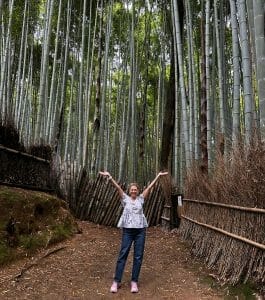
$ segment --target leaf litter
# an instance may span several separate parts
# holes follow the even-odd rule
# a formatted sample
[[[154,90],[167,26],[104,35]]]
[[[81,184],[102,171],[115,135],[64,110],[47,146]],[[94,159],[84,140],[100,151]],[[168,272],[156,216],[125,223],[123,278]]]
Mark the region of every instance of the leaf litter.
[[[36,256],[14,262],[0,270],[0,300],[31,299],[68,299],[114,299],[161,299],[185,299],[189,300],[212,299],[223,299],[224,291],[203,280],[210,273],[205,267],[191,256],[189,249],[186,244],[182,242],[176,230],[168,233],[163,231],[158,227],[152,227],[147,229],[146,245],[143,264],[139,280],[139,294],[130,294],[130,279],[132,264],[132,248],[126,265],[121,287],[116,295],[112,295],[109,291],[120,245],[121,234],[120,229],[97,225],[83,221],[78,221],[79,225],[82,230],[82,234],[77,234],[73,237],[50,248],[41,250]]]

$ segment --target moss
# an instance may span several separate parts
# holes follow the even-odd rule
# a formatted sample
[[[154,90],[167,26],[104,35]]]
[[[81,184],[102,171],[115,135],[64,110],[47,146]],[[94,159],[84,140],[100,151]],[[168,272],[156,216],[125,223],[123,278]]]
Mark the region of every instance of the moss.
[[[201,276],[201,281],[217,291],[219,291],[223,294],[225,294],[224,299],[227,300],[232,300],[236,299],[241,300],[252,300],[256,299],[255,294],[258,290],[258,288],[254,285],[250,283],[243,284],[243,283],[235,285],[235,286],[228,284],[222,285],[212,277],[210,276]]]
[[[9,255],[8,250],[9,250],[8,247],[5,245],[6,244],[1,242],[0,245],[0,264],[2,264],[5,260],[6,262],[6,260]]]
[[[19,246],[20,246],[27,250],[27,252],[33,252],[39,248],[43,247],[47,245],[47,235],[45,232],[43,233],[32,235],[21,235],[19,238]]]
[[[235,297],[240,300],[252,300],[256,299],[255,292],[255,290],[258,290],[252,284],[248,283],[245,284],[241,283],[243,284],[238,284],[234,286],[228,285],[226,285],[227,291],[227,295],[223,298],[226,300],[235,299]]]
[[[201,282],[204,283],[205,283],[211,287],[212,288],[217,288],[218,290],[218,286],[219,287],[217,282],[213,277],[209,276],[202,276],[201,278]]]
[[[17,257],[21,257],[35,251],[40,248],[45,247],[53,243],[59,242],[71,236],[77,229],[77,224],[72,216],[66,208],[67,206],[65,202],[51,195],[41,192],[32,191],[15,188],[0,186],[0,265],[10,261]],[[12,232],[7,232],[6,227],[10,219],[14,220],[15,224]]]
[[[6,245],[6,243],[2,241],[1,243],[0,241],[0,265],[2,265],[7,263],[13,260],[15,256],[14,253],[13,249],[12,249]]]
[[[67,224],[59,224],[54,226],[52,232],[52,236],[49,243],[51,244],[59,242],[64,240],[71,236],[73,233],[73,228]]]
[[[74,231],[72,225],[65,223],[67,224],[59,224],[53,225],[48,229],[46,231],[35,234],[27,235],[21,235],[19,239],[19,246],[24,248],[25,249],[29,252],[33,252],[37,249],[43,247],[56,243],[60,242],[68,238],[73,235]]]
[[[44,199],[35,197],[37,198],[32,200],[36,202],[35,205],[33,207],[33,213],[35,217],[44,217],[48,215],[53,215],[57,213],[62,204],[62,201],[54,197],[55,198],[46,198]]]
[[[0,237],[3,230],[4,231],[6,226],[6,222],[2,220],[0,220]]]

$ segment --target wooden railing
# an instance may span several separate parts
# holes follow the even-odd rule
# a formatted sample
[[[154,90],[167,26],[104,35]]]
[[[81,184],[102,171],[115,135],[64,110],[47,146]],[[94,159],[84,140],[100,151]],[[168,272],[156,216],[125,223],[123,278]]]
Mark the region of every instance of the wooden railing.
[[[204,223],[200,222],[189,217],[185,215],[182,215],[182,219],[183,218],[198,225],[214,230],[223,234],[254,246],[263,250],[265,250],[265,244],[262,244],[246,238],[229,232],[217,227]],[[247,212],[265,214],[265,209],[253,207],[245,207],[228,204],[222,203],[213,202],[205,201],[190,199],[183,199],[184,202],[189,202],[211,206],[215,206],[230,209],[239,210]]]
[[[0,145],[0,184],[5,185],[27,189],[43,191],[48,192],[53,192],[55,184],[55,178],[53,178],[51,168],[51,162],[45,159],[26,153],[22,152]]]
[[[265,213],[265,209],[253,207],[245,207],[228,204],[222,203],[213,202],[205,201],[190,199],[183,199],[183,201],[197,203],[213,206],[225,207],[226,208],[234,209],[246,211],[252,212]]]
[[[102,176],[98,175],[95,180],[90,180],[85,171],[79,177],[76,193],[76,205],[72,208],[77,218],[108,226],[117,226],[118,221],[122,212],[122,208],[119,195],[117,191],[110,182],[109,182]],[[160,186],[156,186],[151,192],[148,198],[144,205],[144,212],[149,225],[152,226],[160,224],[165,202],[164,195]],[[121,185],[124,189],[124,185]]]
[[[265,274],[265,233],[264,229],[265,223],[265,209],[260,207],[251,207],[243,206],[227,203],[222,203],[190,199],[183,199],[182,222],[180,232],[184,239],[192,241],[192,250],[194,254],[203,258],[207,263],[209,267],[214,267],[219,274],[220,279],[234,284],[242,280],[246,281],[250,279],[258,284],[264,282]]]

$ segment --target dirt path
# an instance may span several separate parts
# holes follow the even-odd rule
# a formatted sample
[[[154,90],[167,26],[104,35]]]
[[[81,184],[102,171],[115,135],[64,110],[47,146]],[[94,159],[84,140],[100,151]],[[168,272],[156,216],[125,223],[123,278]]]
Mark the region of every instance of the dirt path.
[[[75,235],[72,239],[53,247],[66,246],[66,248],[43,259],[37,264],[24,273],[18,282],[14,281],[14,276],[20,272],[25,263],[29,263],[33,259],[22,260],[0,270],[0,299],[72,299],[171,299],[185,299],[189,300],[206,299],[223,299],[222,291],[211,288],[205,279],[208,272],[199,263],[192,259],[184,243],[180,242],[177,233],[166,233],[157,228],[149,228],[147,232],[146,249],[139,285],[139,294],[131,294],[129,287],[132,258],[130,254],[124,275],[122,286],[117,294],[111,294],[109,291],[120,243],[120,230],[115,228],[109,228],[85,222],[79,222],[84,233]],[[33,258],[43,256],[44,251]]]

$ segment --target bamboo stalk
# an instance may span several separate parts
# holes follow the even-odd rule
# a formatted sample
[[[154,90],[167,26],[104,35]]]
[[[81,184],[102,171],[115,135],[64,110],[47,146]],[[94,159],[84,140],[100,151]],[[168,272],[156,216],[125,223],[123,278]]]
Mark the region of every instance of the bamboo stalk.
[[[149,224],[153,224],[153,220],[152,216],[153,216],[154,209],[156,205],[158,197],[158,189],[154,189],[151,193],[149,199],[145,202],[145,206],[147,204],[145,211],[147,220]]]
[[[164,221],[170,222],[170,218],[163,216],[161,216],[161,219],[166,220]]]
[[[144,205],[144,212],[146,217],[149,223],[150,221],[150,214],[151,214],[150,212],[152,208],[152,204],[154,203],[156,199],[154,199],[154,194],[153,190],[152,190],[148,198],[146,200],[145,198]]]
[[[265,213],[265,209],[258,208],[252,207],[245,207],[228,204],[213,202],[205,201],[190,199],[183,199],[183,201],[198,203],[203,204],[216,206],[229,208],[234,209],[242,210],[245,211],[261,213]]]
[[[113,215],[113,211],[114,213],[116,206],[118,211],[117,213],[120,215],[119,212],[120,212],[119,207],[120,205],[119,196],[116,190],[113,194],[112,199],[111,197],[109,205],[106,211],[106,214],[104,220],[104,225],[109,225],[113,224],[114,225],[118,225],[114,223],[115,221]]]
[[[84,207],[82,213],[80,217],[83,220],[89,220],[90,216],[91,207],[92,207],[94,200],[94,196],[97,190],[97,188],[99,181],[99,177],[97,177],[95,181],[94,179],[92,186],[91,184],[91,189],[88,189],[89,192],[85,195],[84,200]]]
[[[116,191],[117,190],[113,189],[110,195],[108,200],[105,203],[104,211],[102,212],[99,220],[99,224],[106,225],[106,220],[107,214],[110,208],[113,201],[113,197],[115,196]]]
[[[182,215],[182,219],[183,218],[189,221],[199,225],[202,226],[206,227],[221,233],[236,239],[251,245],[261,249],[264,250],[265,250],[265,245],[263,244],[258,243],[249,239],[237,235],[221,229],[214,226],[202,223],[192,219],[186,216]]]
[[[80,187],[80,191],[78,195],[76,196],[78,200],[77,203],[76,215],[81,219],[85,218],[84,217],[85,209],[85,207],[87,207],[86,203],[88,203],[88,200],[90,196],[90,191],[92,190],[93,182],[89,181],[87,177],[87,181],[84,180],[81,186]]]
[[[94,215],[95,213],[98,200],[101,196],[102,192],[103,189],[104,191],[104,185],[102,188],[103,183],[100,177],[98,177],[98,185],[96,185],[95,189],[92,196],[90,210],[88,216],[88,220],[93,221]]]
[[[106,206],[108,202],[108,199],[112,191],[113,187],[109,184],[107,182],[107,184],[104,190],[101,195],[100,194],[98,200],[97,205],[97,209],[96,207],[94,222],[98,224],[101,224],[101,222],[100,222],[106,210]],[[105,184],[104,182],[103,184]]]

